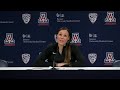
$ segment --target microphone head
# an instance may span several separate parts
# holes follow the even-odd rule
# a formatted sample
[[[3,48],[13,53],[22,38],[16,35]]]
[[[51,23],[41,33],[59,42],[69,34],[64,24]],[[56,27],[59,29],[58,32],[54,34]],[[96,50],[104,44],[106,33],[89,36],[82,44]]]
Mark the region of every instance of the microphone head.
[[[4,60],[0,60],[0,67],[7,67],[8,65],[7,61]]]

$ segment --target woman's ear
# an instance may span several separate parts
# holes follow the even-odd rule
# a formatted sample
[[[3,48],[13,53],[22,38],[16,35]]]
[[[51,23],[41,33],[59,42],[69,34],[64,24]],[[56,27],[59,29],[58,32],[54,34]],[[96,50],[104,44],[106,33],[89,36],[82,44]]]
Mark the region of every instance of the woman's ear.
[[[70,42],[70,40],[68,40],[67,43],[68,45]]]
[[[70,43],[71,39],[69,35],[69,40],[68,40]]]

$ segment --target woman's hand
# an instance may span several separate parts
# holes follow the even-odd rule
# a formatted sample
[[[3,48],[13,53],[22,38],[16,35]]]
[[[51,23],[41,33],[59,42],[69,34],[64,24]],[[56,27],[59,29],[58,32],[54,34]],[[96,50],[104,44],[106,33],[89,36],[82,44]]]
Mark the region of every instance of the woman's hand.
[[[65,65],[68,65],[68,63],[63,63],[65,62],[61,63],[56,63],[57,68],[58,67],[61,67]]]

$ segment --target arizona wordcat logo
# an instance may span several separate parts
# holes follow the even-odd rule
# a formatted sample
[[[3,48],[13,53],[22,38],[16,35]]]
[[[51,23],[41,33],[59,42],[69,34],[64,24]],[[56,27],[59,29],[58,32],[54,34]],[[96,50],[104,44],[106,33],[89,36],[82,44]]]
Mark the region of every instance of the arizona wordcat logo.
[[[13,33],[6,33],[6,37],[4,41],[5,46],[15,46],[15,40],[13,38]]]

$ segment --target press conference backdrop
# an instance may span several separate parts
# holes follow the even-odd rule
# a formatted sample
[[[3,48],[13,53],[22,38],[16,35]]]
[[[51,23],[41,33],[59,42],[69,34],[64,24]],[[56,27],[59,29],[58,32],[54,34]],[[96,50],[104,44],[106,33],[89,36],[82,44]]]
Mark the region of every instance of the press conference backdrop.
[[[120,59],[120,12],[118,11],[0,11],[0,59],[3,60],[7,61],[9,67],[15,66],[22,67],[32,66],[35,62],[36,61],[36,57],[46,48],[48,44],[57,42],[56,41],[56,31],[61,27],[68,27],[72,32],[72,39],[71,43],[73,43],[77,45],[84,56],[85,58],[85,65],[88,66],[104,66],[112,66],[113,62]]]

